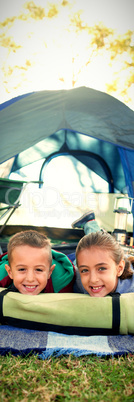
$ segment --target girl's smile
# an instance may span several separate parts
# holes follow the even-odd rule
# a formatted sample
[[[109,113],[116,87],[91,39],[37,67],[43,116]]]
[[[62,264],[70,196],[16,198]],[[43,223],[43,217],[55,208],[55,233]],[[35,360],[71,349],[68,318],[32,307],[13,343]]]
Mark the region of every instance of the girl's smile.
[[[119,264],[117,265],[112,258],[112,254],[108,251],[96,246],[91,247],[86,249],[81,250],[78,255],[78,266],[83,286],[90,296],[97,297],[103,297],[116,290],[117,285],[118,281],[118,278],[122,273],[124,269],[124,260],[121,260]]]

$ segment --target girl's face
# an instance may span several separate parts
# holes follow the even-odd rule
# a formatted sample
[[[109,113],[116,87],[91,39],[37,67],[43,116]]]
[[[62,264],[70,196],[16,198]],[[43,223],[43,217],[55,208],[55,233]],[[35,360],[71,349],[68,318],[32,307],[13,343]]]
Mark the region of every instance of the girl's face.
[[[103,297],[116,290],[117,285],[118,281],[118,277],[122,274],[125,264],[124,260],[121,260],[119,264],[117,265],[112,258],[112,253],[97,246],[93,246],[89,249],[84,249],[79,252],[77,259],[81,280],[83,286],[90,296],[95,297]]]

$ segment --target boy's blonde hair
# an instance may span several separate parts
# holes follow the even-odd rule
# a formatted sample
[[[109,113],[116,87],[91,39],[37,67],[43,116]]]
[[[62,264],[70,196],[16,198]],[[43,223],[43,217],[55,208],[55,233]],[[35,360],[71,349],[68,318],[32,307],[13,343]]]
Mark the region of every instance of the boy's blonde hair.
[[[124,256],[124,252],[122,247],[119,244],[114,237],[107,232],[100,231],[96,232],[93,232],[81,238],[77,246],[76,251],[76,262],[78,266],[78,256],[79,252],[85,249],[90,249],[92,246],[99,247],[110,253],[112,258],[117,265],[118,265],[122,258],[123,259],[125,260],[125,267],[123,272],[121,276],[119,278],[124,279],[132,277],[133,272],[131,268],[130,261]]]
[[[32,247],[39,248],[47,248],[49,252],[49,257],[50,267],[52,264],[52,258],[51,245],[49,239],[44,234],[40,233],[35,230],[26,230],[28,231],[23,231],[19,232],[12,236],[10,240],[9,241],[7,249],[9,265],[11,265],[12,259],[12,253],[15,247],[23,245],[28,245]]]

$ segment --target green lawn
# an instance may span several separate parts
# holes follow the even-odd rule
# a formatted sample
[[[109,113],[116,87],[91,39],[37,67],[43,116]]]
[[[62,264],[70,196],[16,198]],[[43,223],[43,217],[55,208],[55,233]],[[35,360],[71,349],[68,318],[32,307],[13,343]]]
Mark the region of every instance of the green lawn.
[[[124,357],[112,358],[101,358],[94,356],[89,356],[77,358],[71,355],[67,357],[53,358],[44,361],[39,359],[34,355],[30,355],[24,358],[20,356],[16,357],[9,355],[7,356],[0,356],[0,402],[7,401],[13,401],[11,402],[21,401],[25,402],[30,401],[43,401],[47,402],[52,401],[75,401],[80,402],[93,401],[97,401],[101,402],[106,401],[110,402],[123,401],[134,401],[134,355],[128,355]]]

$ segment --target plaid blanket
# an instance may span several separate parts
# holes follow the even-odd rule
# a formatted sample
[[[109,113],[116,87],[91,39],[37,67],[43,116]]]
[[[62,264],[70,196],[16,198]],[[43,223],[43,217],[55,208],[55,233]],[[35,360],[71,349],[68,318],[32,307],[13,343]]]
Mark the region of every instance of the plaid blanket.
[[[20,355],[24,356],[30,353],[38,353],[38,357],[43,360],[48,358],[52,356],[57,356],[73,354],[75,357],[86,355],[91,355],[93,354],[101,357],[113,355],[112,356],[124,355],[128,353],[134,353],[134,336],[130,335],[121,335],[99,336],[88,336],[66,335],[53,332],[31,330],[2,325],[0,328],[0,354],[5,355],[10,352],[15,355]]]

